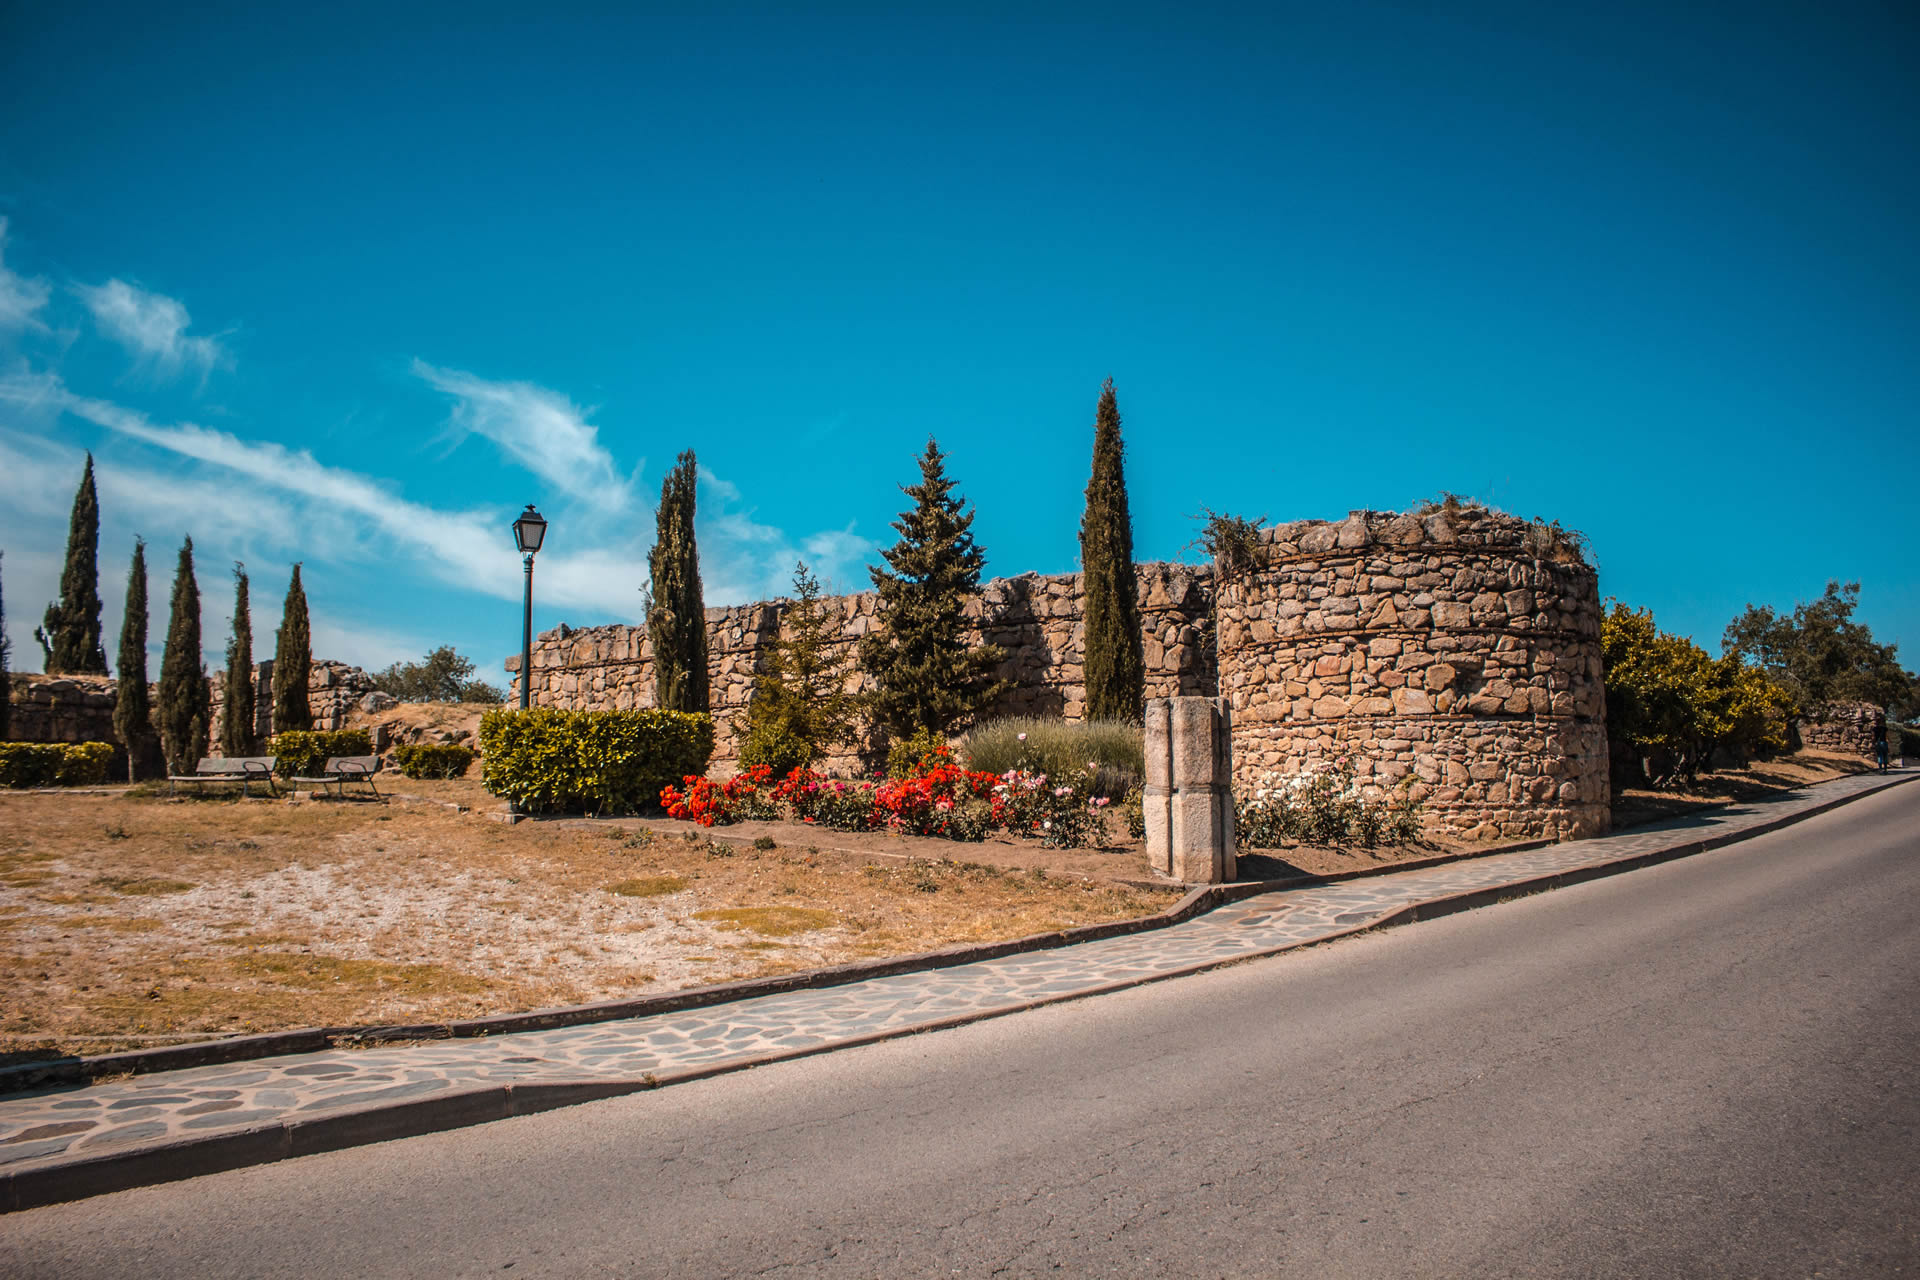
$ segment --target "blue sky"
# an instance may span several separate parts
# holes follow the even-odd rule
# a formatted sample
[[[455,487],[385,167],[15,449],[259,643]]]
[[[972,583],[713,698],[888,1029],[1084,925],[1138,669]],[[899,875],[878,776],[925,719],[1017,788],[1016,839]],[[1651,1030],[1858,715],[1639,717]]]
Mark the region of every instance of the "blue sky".
[[[103,493],[102,586],[112,653],[133,536],[149,539],[156,650],[178,541],[195,537],[211,658],[224,646],[233,559],[254,574],[256,650],[266,657],[289,563],[304,561],[319,653],[374,667],[452,642],[491,672],[518,646],[520,571],[507,523],[530,500],[553,521],[536,574],[536,627],[637,619],[660,477],[680,449],[699,452],[702,567],[710,605],[777,594],[802,555],[836,588],[861,589],[929,433],[947,449],[995,575],[1073,570],[1098,385],[1114,376],[1125,422],[1137,554],[1182,558],[1202,507],[1280,520],[1405,506],[1448,489],[1586,531],[1603,588],[1716,650],[1723,624],[1749,600],[1789,608],[1833,577],[1862,580],[1862,617],[1920,666],[1920,574],[1911,551],[1920,500],[1919,34],[1902,6],[1019,6],[485,6],[115,7],[0,6],[0,542],[15,669],[40,665],[31,630],[54,593],[82,450],[96,453]]]

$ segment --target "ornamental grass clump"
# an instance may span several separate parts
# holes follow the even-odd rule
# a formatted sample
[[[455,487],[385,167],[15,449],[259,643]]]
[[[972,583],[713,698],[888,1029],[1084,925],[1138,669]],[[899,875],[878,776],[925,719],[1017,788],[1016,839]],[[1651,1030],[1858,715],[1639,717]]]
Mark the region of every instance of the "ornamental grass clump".
[[[1002,775],[1016,769],[1060,779],[1087,777],[1088,794],[1118,801],[1144,778],[1144,739],[1142,726],[1121,721],[1070,722],[1040,717],[1020,717],[992,721],[978,726],[963,739],[959,751],[971,769]]]

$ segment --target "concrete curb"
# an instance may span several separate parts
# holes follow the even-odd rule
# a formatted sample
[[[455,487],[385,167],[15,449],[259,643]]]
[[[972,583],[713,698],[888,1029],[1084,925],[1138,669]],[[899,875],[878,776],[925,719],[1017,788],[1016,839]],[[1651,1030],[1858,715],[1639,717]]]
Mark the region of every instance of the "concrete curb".
[[[388,1140],[438,1132],[610,1098],[969,1024],[1184,977],[1325,944],[1369,932],[1452,915],[1516,897],[1605,878],[1715,850],[1767,835],[1920,777],[1909,775],[1752,827],[1618,859],[1410,904],[1381,918],[1323,937],[1196,963],[1145,977],[1121,979],[1075,990],[779,1052],[757,1055],[629,1079],[489,1086],[379,1107],[318,1114],[205,1138],[179,1140],[117,1153],[109,1152],[66,1164],[0,1174],[0,1212],[8,1212]],[[1198,903],[1218,891],[1234,891],[1213,906],[1264,891],[1233,884],[1196,890],[1173,909],[1199,914]],[[1113,929],[1107,936],[1143,930]]]

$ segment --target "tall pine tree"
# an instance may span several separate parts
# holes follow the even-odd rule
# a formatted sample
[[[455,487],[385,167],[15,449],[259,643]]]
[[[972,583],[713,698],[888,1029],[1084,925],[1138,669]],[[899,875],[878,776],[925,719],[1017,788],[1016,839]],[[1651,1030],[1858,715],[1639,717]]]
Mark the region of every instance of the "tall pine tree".
[[[273,702],[271,723],[274,733],[292,730],[310,730],[312,726],[309,687],[311,664],[310,618],[301,579],[301,564],[295,563],[292,568],[289,588],[284,602],[282,623],[277,634],[275,663],[272,680]]]
[[[249,586],[243,563],[236,562],[234,569],[236,596],[231,635],[226,655],[226,668],[220,732],[222,752],[229,758],[254,755],[256,747],[254,730],[255,706],[248,590]]]
[[[172,590],[170,620],[163,656],[156,715],[160,744],[170,774],[190,774],[206,752],[209,736],[210,696],[201,649],[200,597],[194,572],[191,537],[183,542]]]
[[[991,672],[1007,655],[999,646],[966,643],[964,609],[967,598],[977,589],[986,557],[969,530],[974,518],[944,472],[944,457],[931,437],[919,461],[921,483],[901,488],[915,503],[892,526],[902,538],[882,554],[890,568],[869,567],[879,598],[878,627],[860,640],[860,664],[876,681],[868,702],[876,724],[895,740],[923,731],[942,735],[1011,686],[1011,681],[993,681]]]
[[[83,477],[73,503],[66,557],[61,582],[61,599],[48,605],[42,629],[37,633],[43,648],[47,674],[108,674],[101,638],[101,602],[99,597],[97,564],[99,511],[91,453],[87,454]]]
[[[1121,421],[1111,377],[1104,384],[1097,407],[1091,472],[1080,534],[1084,589],[1084,675],[1086,690],[1086,720],[1140,720],[1144,703],[1144,657],[1132,546],[1132,535],[1124,472]]]
[[[657,538],[649,557],[652,597],[647,622],[654,655],[657,707],[667,710],[706,712],[709,708],[708,650],[703,597],[695,537],[696,465],[694,451],[684,451],[663,481],[657,517]]]
[[[114,712],[114,729],[127,754],[130,783],[150,767],[155,738],[147,673],[148,603],[148,579],[143,542],[137,539],[128,577],[123,623],[118,649],[116,698]]]
[[[6,631],[3,593],[0,593],[0,742],[6,741],[10,737],[11,684],[9,672],[11,647]],[[4,560],[4,552],[0,552],[0,561]]]

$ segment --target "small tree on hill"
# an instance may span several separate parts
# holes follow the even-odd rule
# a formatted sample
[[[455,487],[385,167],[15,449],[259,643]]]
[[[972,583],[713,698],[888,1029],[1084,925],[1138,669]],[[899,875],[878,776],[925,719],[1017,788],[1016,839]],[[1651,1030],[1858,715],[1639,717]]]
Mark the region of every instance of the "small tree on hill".
[[[964,609],[968,596],[976,590],[986,557],[969,530],[974,518],[944,472],[944,457],[931,437],[919,462],[921,482],[901,488],[915,503],[892,526],[902,538],[882,554],[890,568],[868,568],[879,595],[878,628],[861,639],[860,664],[876,681],[868,703],[875,722],[892,738],[903,739],[919,734],[945,735],[958,721],[971,716],[1012,685],[1010,681],[995,681],[990,674],[1007,654],[997,646],[966,643]]]
[[[1144,660],[1119,414],[1111,378],[1104,384],[1097,407],[1092,464],[1080,534],[1084,589],[1084,664],[1087,720],[1139,720],[1144,706]]]
[[[200,598],[194,572],[191,537],[186,538],[181,550],[172,591],[169,627],[163,655],[156,711],[160,745],[170,774],[191,773],[205,753],[208,744],[210,699],[201,646]]]
[[[461,655],[451,646],[442,646],[429,652],[419,662],[395,663],[371,677],[378,689],[404,702],[496,703],[504,701],[505,695],[500,689],[472,677],[476,667],[473,661]]]
[[[651,576],[651,604],[647,617],[656,677],[656,703],[660,709],[705,713],[709,708],[709,680],[706,624],[695,534],[695,515],[697,471],[694,451],[684,451],[663,481],[657,517],[657,538],[649,556]]]
[[[155,739],[147,672],[147,643],[149,624],[147,570],[144,557],[144,542],[136,540],[127,585],[123,622],[118,651],[114,729],[127,754],[129,783],[134,782],[149,767]]]
[[[804,562],[798,562],[793,577],[794,599],[784,612],[780,637],[771,645],[763,672],[756,678],[755,690],[747,713],[740,758],[742,765],[767,764],[778,774],[812,763],[852,735],[856,699],[845,691],[846,665],[829,646],[835,637],[828,612],[821,604],[819,583]]]
[[[97,562],[99,513],[92,456],[88,452],[82,480],[73,503],[60,599],[48,606],[42,628],[35,633],[42,644],[45,670],[49,674],[108,674],[102,646]]]
[[[231,636],[227,650],[224,695],[220,730],[222,753],[229,757],[250,756],[255,752],[255,704],[247,576],[241,563],[235,562],[234,573],[236,594]]]
[[[289,587],[284,601],[282,622],[277,635],[272,687],[273,693],[272,723],[274,732],[312,729],[312,716],[309,699],[309,683],[311,664],[310,619],[301,579],[301,566],[297,562],[292,568]]]

